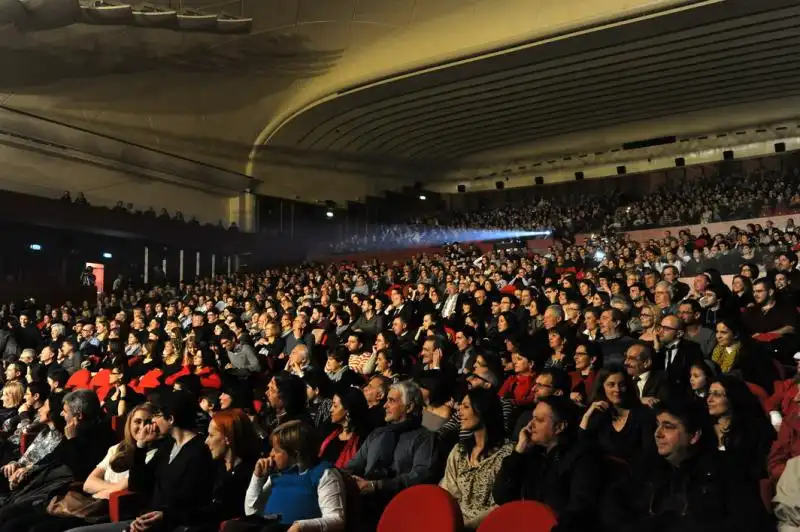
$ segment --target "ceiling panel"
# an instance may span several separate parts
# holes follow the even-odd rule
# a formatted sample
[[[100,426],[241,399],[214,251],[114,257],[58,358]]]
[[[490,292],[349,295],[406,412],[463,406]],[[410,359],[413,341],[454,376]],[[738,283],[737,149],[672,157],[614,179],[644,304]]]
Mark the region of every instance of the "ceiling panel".
[[[372,86],[355,87],[301,113],[275,131],[268,143],[330,154],[347,154],[373,159],[441,163],[493,148],[651,118],[673,116],[694,111],[759,101],[800,92],[800,70],[795,59],[800,51],[800,3],[778,0],[757,3],[731,1],[606,29],[562,40],[386,80]],[[787,115],[798,112],[787,108]]]

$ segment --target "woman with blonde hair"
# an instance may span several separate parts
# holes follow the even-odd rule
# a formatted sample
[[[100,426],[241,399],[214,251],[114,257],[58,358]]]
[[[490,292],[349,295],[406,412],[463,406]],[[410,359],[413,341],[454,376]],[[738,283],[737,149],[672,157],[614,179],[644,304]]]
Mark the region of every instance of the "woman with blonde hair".
[[[642,328],[637,340],[653,345],[657,340],[656,330],[660,320],[660,309],[654,304],[646,303],[640,310],[639,319]]]

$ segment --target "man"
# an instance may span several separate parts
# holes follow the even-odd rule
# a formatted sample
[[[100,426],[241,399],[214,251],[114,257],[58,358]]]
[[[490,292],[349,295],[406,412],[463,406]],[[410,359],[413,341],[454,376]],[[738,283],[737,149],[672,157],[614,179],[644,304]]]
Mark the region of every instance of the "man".
[[[351,331],[346,337],[345,345],[349,353],[348,366],[355,372],[364,375],[369,375],[374,371],[375,359],[374,353],[365,347],[363,337],[363,333],[355,332]]]
[[[390,293],[391,304],[385,309],[385,314],[387,317],[386,323],[392,324],[395,318],[401,317],[406,324],[410,323],[413,317],[413,306],[406,303],[400,288],[393,288]]]
[[[575,405],[565,396],[550,395],[542,398],[537,404],[530,422],[520,433],[514,452],[504,459],[495,479],[492,494],[496,503],[501,505],[515,500],[535,500],[549,506],[557,516],[559,528],[566,530],[591,530],[596,516],[596,503],[600,488],[600,461],[593,453],[590,446],[579,442],[577,435],[577,414]]]
[[[643,342],[636,342],[627,349],[624,364],[626,371],[632,378],[636,386],[637,393],[643,404],[651,407],[668,396],[668,384],[663,370],[653,368],[653,359],[654,353],[651,347]]]
[[[669,283],[676,300],[682,300],[686,298],[690,292],[690,288],[687,284],[679,281],[680,273],[677,267],[671,264],[664,267],[662,271],[662,276],[663,280]]]
[[[415,377],[419,376],[423,371],[432,370],[442,371],[446,374],[446,378],[451,379],[455,377],[455,372],[444,354],[444,343],[440,337],[435,336],[431,337],[427,337],[423,343],[420,353],[420,358],[414,366],[412,372]]]
[[[618,309],[612,308],[603,311],[600,317],[599,324],[599,328],[603,339],[599,344],[603,358],[602,362],[604,367],[615,366],[622,366],[627,348],[633,343],[633,339],[622,334],[622,327],[626,317]]]
[[[686,400],[657,406],[657,427],[655,433],[657,456],[643,457],[643,462],[631,467],[629,475],[619,480],[607,490],[600,508],[600,530],[606,532],[637,532],[643,530],[657,530],[667,532],[706,530],[717,530],[729,532],[748,532],[772,530],[756,484],[745,477],[743,469],[725,460],[724,454],[716,451],[717,441],[706,410],[702,403]]]
[[[477,357],[473,344],[475,336],[475,329],[469,326],[465,326],[455,334],[455,343],[457,351],[453,365],[456,369],[458,374],[461,375],[471,372]]]
[[[385,410],[384,406],[391,383],[392,384],[390,380],[382,375],[374,375],[369,380],[362,390],[368,406],[368,418],[370,427],[374,429],[385,425]]]
[[[686,339],[698,344],[704,357],[710,359],[713,351],[716,346],[716,335],[712,329],[702,326],[702,308],[700,304],[697,300],[687,300],[679,302],[677,315],[683,322],[685,326],[685,335]]]
[[[742,316],[742,321],[746,332],[752,337],[766,341],[777,341],[788,335],[793,334],[797,329],[797,314],[796,310],[777,303],[774,296],[774,288],[771,282],[766,278],[756,280],[753,284],[753,293],[755,305],[747,309]]]
[[[374,430],[367,438],[347,466],[346,471],[352,474],[362,495],[361,516],[367,523],[374,524],[391,498],[404,489],[419,484],[436,483],[441,476],[441,464],[437,464],[436,435],[421,426],[423,402],[422,394],[418,385],[411,381],[403,381],[391,386],[385,405],[387,426]]]
[[[455,282],[449,281],[446,286],[446,290],[447,296],[443,305],[441,315],[443,319],[448,325],[452,326],[460,312],[459,297],[458,289]]]
[[[773,442],[768,459],[768,469],[770,478],[775,484],[779,480],[784,471],[789,460],[800,455],[800,413],[796,408],[791,413],[782,419],[777,439]],[[800,403],[800,390],[795,385],[795,392],[792,399],[796,406]],[[795,380],[800,382],[800,377],[796,376]]]
[[[666,315],[661,321],[656,333],[658,341],[659,349],[655,367],[665,371],[668,384],[671,388],[669,392],[681,393],[689,390],[689,377],[691,365],[697,361],[702,360],[703,356],[699,345],[693,342],[687,341],[684,336],[685,332],[684,325],[680,318],[674,315]]]
[[[6,366],[5,375],[5,380],[4,385],[13,382],[19,382],[26,386],[26,380],[25,378],[28,368],[26,364],[20,361],[10,363]]]
[[[228,363],[224,368],[240,378],[246,378],[251,374],[256,373],[260,371],[260,364],[257,356],[254,350],[250,345],[244,344],[240,344],[237,339],[231,332],[222,337],[220,341],[220,346],[227,352]]]
[[[81,368],[81,358],[80,353],[77,349],[74,340],[70,339],[65,339],[61,344],[59,349],[57,361],[62,367],[70,373],[70,375],[74,373]]]
[[[556,396],[561,396],[570,397],[571,380],[567,372],[558,368],[545,368],[536,377],[533,388],[534,397],[536,402],[533,407],[522,411],[516,421],[514,430],[512,431],[511,438],[515,442],[522,431],[530,422],[534,414],[535,404],[545,397]]]
[[[0,329],[0,354],[3,362],[8,362],[16,359],[19,355],[20,349],[13,332],[4,329]]]

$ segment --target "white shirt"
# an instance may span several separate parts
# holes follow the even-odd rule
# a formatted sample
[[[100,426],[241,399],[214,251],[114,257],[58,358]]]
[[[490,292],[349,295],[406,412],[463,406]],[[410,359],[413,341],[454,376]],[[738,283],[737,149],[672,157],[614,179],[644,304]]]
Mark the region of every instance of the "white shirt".
[[[345,486],[342,476],[336,469],[330,468],[323,473],[317,488],[318,501],[322,517],[314,519],[296,521],[301,530],[318,530],[324,532],[344,531]],[[262,513],[271,492],[271,480],[269,476],[259,477],[253,474],[245,498],[245,513],[248,516]]]
[[[637,383],[636,382],[639,392],[639,397],[643,397],[643,391],[648,379],[650,375],[650,371],[648,371],[641,374]]]

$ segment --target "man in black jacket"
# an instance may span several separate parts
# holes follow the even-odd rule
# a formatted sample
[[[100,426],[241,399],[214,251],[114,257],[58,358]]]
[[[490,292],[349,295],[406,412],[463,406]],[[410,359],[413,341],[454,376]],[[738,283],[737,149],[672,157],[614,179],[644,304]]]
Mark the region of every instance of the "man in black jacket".
[[[716,437],[703,404],[688,399],[659,405],[655,437],[658,456],[643,457],[643,463],[632,465],[629,475],[620,479],[606,491],[601,510],[601,530],[611,532],[696,532],[702,531],[749,532],[773,530],[759,495],[758,485],[744,476],[743,471],[724,459],[722,454],[716,450]]]
[[[495,502],[500,505],[517,500],[535,500],[547,505],[556,513],[558,523],[553,532],[579,532],[595,530],[595,520],[600,483],[600,461],[592,450],[576,439],[577,413],[575,406],[566,396],[543,396],[538,402],[530,423],[522,429],[514,452],[505,458],[496,478],[492,493]]]
[[[685,326],[681,319],[671,314],[663,317],[657,332],[660,348],[655,359],[655,368],[665,371],[670,390],[680,394],[689,390],[689,375],[691,366],[694,362],[703,360],[702,350],[698,344],[684,338]]]

